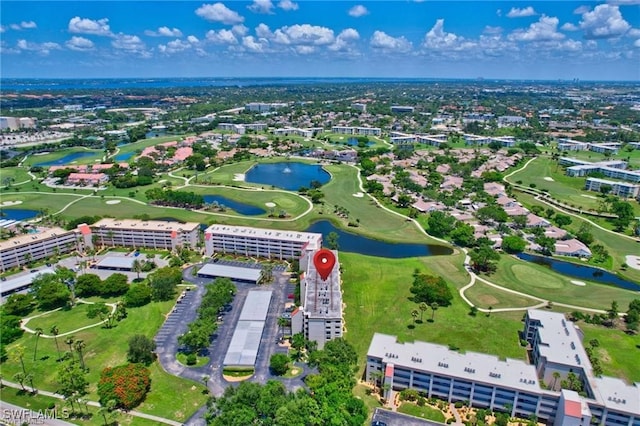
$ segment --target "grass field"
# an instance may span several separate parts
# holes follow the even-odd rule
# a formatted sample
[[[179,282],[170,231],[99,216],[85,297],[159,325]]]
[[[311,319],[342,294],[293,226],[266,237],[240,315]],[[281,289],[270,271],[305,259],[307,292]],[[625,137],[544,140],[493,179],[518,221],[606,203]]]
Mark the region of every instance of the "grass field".
[[[49,331],[53,325],[57,326],[61,334],[80,328],[100,322],[98,317],[91,319],[86,316],[90,305],[86,304],[78,304],[72,309],[64,312],[58,311],[47,313],[32,319],[25,325],[33,330],[40,328],[44,331],[44,334],[49,334]]]
[[[477,280],[473,286],[465,291],[465,296],[475,305],[480,308],[487,308],[491,307],[495,309],[503,308],[529,307],[541,303],[537,300],[517,295],[491,287],[478,280]]]
[[[424,419],[431,420],[437,422],[444,423],[446,419],[442,411],[427,405],[421,407],[414,403],[404,402],[398,407],[397,411],[401,413],[413,416]]]
[[[638,297],[637,292],[621,289],[614,286],[599,284],[580,279],[588,284],[584,286],[578,286],[571,283],[572,278],[561,275],[551,271],[543,266],[521,260],[511,256],[503,255],[498,265],[496,272],[487,277],[488,280],[504,287],[556,302],[599,309],[607,309],[613,300],[617,300],[623,310],[631,300]]]
[[[56,161],[68,155],[72,155],[76,153],[91,153],[92,155],[88,156],[84,156],[71,161],[67,164],[73,165],[74,164],[93,164],[102,159],[104,155],[104,151],[99,149],[91,149],[80,147],[74,147],[70,148],[59,149],[42,155],[30,155],[23,163],[28,166],[32,166],[41,163]]]
[[[98,400],[96,392],[100,373],[105,367],[126,364],[126,350],[129,338],[135,334],[142,334],[152,338],[163,322],[166,314],[175,302],[170,302],[154,303],[138,308],[128,309],[128,317],[111,330],[100,327],[94,327],[74,334],[74,338],[83,340],[86,346],[84,350],[84,360],[89,369],[88,380],[91,384],[87,398],[91,400]],[[187,418],[206,401],[206,396],[201,392],[204,388],[201,384],[181,379],[165,373],[156,362],[151,365],[151,389],[145,401],[136,410],[181,421]],[[52,391],[56,391],[57,387],[56,380],[58,367],[56,346],[54,339],[39,338],[37,360],[33,362],[33,354],[36,337],[30,334],[26,334],[15,343],[25,346],[25,355],[24,359],[26,370],[34,375],[34,384],[36,388]],[[19,363],[8,361],[2,364],[3,377],[11,377],[20,370]],[[58,311],[51,321],[57,324],[64,324],[68,321],[64,316],[71,313],[67,311]],[[69,350],[62,337],[57,340],[61,350]],[[184,397],[176,399],[174,395],[180,395]]]
[[[599,358],[605,375],[623,378],[629,383],[640,382],[640,368],[638,368],[638,361],[640,358],[640,335],[629,335],[620,330],[613,330],[606,327],[593,325],[580,322],[578,325],[584,333],[584,342],[588,342],[593,339],[597,339],[601,345],[596,349],[597,358]]]
[[[425,322],[410,329],[413,322],[410,312],[418,306],[409,299],[413,272],[416,268],[421,271],[441,274],[446,266],[441,262],[435,265],[429,265],[430,258],[387,259],[340,252],[340,260],[343,271],[343,300],[345,304],[346,337],[355,347],[362,365],[369,345],[374,332],[396,335],[400,341],[420,340],[459,347],[462,351],[474,351],[493,354],[503,357],[524,359],[525,353],[519,344],[518,331],[522,329],[522,313],[508,313],[494,314],[489,317],[480,314],[475,317],[468,315],[469,307],[460,298],[455,290],[460,283],[451,286],[454,297],[452,306],[437,309],[434,323],[426,322],[432,312],[425,312]],[[449,279],[449,275],[442,274]]]
[[[9,181],[13,185],[22,183],[23,182],[31,180],[31,176],[27,172],[27,168],[15,167],[6,167],[1,169],[0,176],[0,184],[4,187]]]

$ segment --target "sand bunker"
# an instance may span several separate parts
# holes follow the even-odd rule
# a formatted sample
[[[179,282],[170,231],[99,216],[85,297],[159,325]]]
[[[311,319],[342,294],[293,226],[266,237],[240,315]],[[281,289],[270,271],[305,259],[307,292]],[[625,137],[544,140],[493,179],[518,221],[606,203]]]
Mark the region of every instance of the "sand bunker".
[[[361,192],[357,192],[357,193],[352,194],[353,196],[359,198],[361,198],[365,195]]]
[[[276,204],[272,202],[267,202],[266,201],[265,206],[272,208],[276,206]]]
[[[122,201],[120,200],[109,200],[105,202],[107,203],[105,204],[111,204],[109,205],[118,204]]]
[[[598,197],[590,195],[584,194],[582,194],[580,195],[586,198],[594,199],[598,199]]]
[[[161,179],[163,180],[159,180],[158,183],[164,183],[168,181],[165,179]]]
[[[5,201],[1,203],[0,204],[0,205],[5,206],[10,206],[22,204],[22,201]]]
[[[554,181],[554,179],[550,177],[544,177],[544,180],[547,181],[552,181],[550,182]]]
[[[625,261],[629,267],[633,269],[640,270],[640,256],[630,255],[625,256]]]
[[[586,286],[586,283],[582,281],[572,280],[570,282],[575,285],[578,286]]]
[[[245,181],[245,174],[243,174],[237,173],[239,174],[234,174],[233,181]]]

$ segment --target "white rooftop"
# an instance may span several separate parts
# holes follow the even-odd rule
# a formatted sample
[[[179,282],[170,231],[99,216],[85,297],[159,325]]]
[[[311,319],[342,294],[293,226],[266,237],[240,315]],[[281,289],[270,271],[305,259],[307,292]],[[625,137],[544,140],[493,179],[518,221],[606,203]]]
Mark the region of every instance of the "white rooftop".
[[[46,268],[33,273],[24,274],[17,276],[8,278],[6,281],[0,281],[0,293],[2,294],[9,293],[24,286],[32,283],[33,279],[39,276],[44,274],[55,273],[55,270],[51,268]]]
[[[248,293],[243,306],[240,316],[239,321],[265,321],[266,319],[272,295],[272,291],[257,291],[255,290]]]
[[[46,229],[42,228],[38,228],[38,232],[26,234],[14,237],[0,242],[0,250],[4,250],[23,245],[37,242],[62,235],[71,233],[74,231],[67,231],[61,228],[50,228]]]
[[[191,231],[199,227],[199,223],[195,222],[187,222],[183,223],[179,222],[152,220],[122,219],[104,218],[92,225],[91,228],[134,229],[172,231],[170,230],[183,231]]]
[[[341,283],[340,266],[338,259],[338,251],[332,251],[336,257],[336,261],[333,269],[326,280],[322,280],[316,269],[313,261],[314,251],[308,255],[309,259],[306,272],[303,277],[306,283],[306,287],[303,306],[305,312],[312,313],[315,318],[340,318],[342,314]]]
[[[640,383],[628,384],[621,379],[617,378],[603,376],[592,380],[594,391],[599,397],[600,401],[610,410],[626,412],[640,416]]]
[[[318,233],[313,233],[293,231],[267,229],[241,226],[234,226],[218,224],[214,224],[207,228],[205,233],[234,236],[237,235],[262,239],[294,242],[309,243],[309,249],[317,249],[322,240],[322,234]]]
[[[407,367],[411,369],[437,373],[454,377],[466,378],[475,381],[528,392],[539,392],[540,388],[535,367],[520,360],[510,359],[502,360],[495,356],[473,352],[461,353],[450,350],[445,346],[420,341],[403,343],[399,343],[396,336],[375,333],[367,353],[369,357],[381,358],[385,363],[391,363],[398,367]]]
[[[125,269],[129,270],[133,269],[133,263],[136,257],[122,256],[106,256],[96,263],[96,267],[101,268]]]
[[[198,275],[213,277],[222,277],[238,280],[259,282],[261,274],[261,269],[240,267],[213,263],[204,265],[198,272]]]

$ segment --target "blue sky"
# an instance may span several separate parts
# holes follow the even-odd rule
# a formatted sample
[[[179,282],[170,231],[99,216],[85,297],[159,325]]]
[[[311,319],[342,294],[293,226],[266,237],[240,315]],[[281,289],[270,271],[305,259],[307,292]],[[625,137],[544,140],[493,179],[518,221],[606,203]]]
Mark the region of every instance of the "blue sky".
[[[0,70],[2,78],[215,77],[296,76],[303,77],[386,77],[535,79],[640,80],[640,0],[578,1],[413,1],[407,0],[358,2],[293,0],[213,1],[2,1],[0,5]]]

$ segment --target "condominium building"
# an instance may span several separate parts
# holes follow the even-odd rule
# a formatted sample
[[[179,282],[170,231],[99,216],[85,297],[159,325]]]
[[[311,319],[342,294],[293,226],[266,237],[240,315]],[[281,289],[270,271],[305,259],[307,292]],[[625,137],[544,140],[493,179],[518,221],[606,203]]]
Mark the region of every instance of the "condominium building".
[[[412,113],[415,111],[415,107],[409,106],[393,105],[395,106],[391,106],[390,111],[393,113]]]
[[[249,257],[274,258],[283,260],[297,258],[306,250],[318,250],[322,244],[322,234],[292,231],[265,229],[260,228],[214,224],[205,230],[204,234],[205,244],[205,255],[212,256],[216,253],[228,253],[237,254]]]
[[[287,107],[287,103],[269,103],[253,102],[245,105],[245,110],[253,112],[268,112],[282,108]]]
[[[392,390],[415,389],[431,397],[441,398],[451,402],[466,401],[475,407],[508,412],[512,416],[526,418],[533,415],[549,424],[562,425],[588,425],[592,416],[598,424],[636,426],[640,425],[640,383],[630,385],[617,378],[594,376],[591,364],[582,344],[582,335],[578,328],[561,313],[532,309],[527,311],[523,334],[529,346],[531,363],[515,359],[502,359],[489,355],[471,352],[461,353],[444,346],[425,342],[401,343],[393,336],[376,333],[371,342],[367,355],[366,379],[386,389],[386,399]],[[562,382],[570,373],[574,373],[582,385],[582,394],[559,389]]]
[[[332,133],[350,135],[378,136],[381,136],[382,132],[380,128],[374,127],[362,127],[340,126],[333,126],[331,131]]]
[[[606,187],[610,189],[609,193],[624,198],[636,198],[640,197],[640,185],[617,181],[614,181],[596,178],[586,178],[585,190],[600,192],[602,187]]]
[[[300,267],[304,272],[300,278],[300,305],[291,315],[292,334],[301,333],[309,340],[318,342],[318,349],[322,349],[327,342],[333,339],[342,337],[343,332],[342,309],[340,265],[337,259],[337,252],[333,251],[336,257],[336,264],[327,279],[323,280],[316,270],[313,260],[316,250],[303,252],[300,262]]]
[[[61,228],[47,228],[49,229],[38,228],[36,232],[18,236],[0,242],[0,270],[4,272],[8,269],[15,267],[22,267],[31,262],[56,256],[68,253],[78,248],[78,242],[75,231],[67,231]]]
[[[95,245],[108,245],[138,248],[147,248],[173,250],[181,246],[195,248],[198,243],[199,224],[195,222],[188,222],[184,223],[164,221],[127,219],[116,219],[109,218],[101,220],[90,226],[83,224],[79,225],[78,229],[86,246],[91,248]]]
[[[640,182],[640,170],[626,170],[627,165],[626,161],[618,160],[603,161],[593,163],[586,161],[573,158],[561,157],[559,161],[560,165],[567,165],[566,174],[573,177],[581,177],[586,176],[592,173],[601,173],[608,178],[618,179],[630,182]]]

